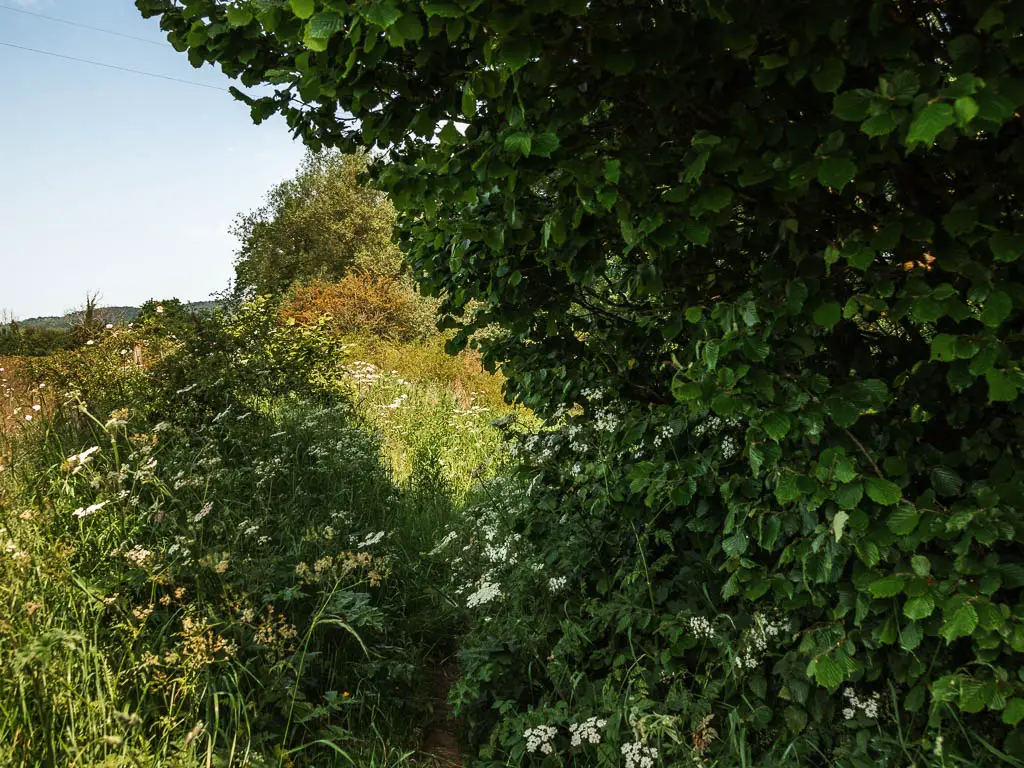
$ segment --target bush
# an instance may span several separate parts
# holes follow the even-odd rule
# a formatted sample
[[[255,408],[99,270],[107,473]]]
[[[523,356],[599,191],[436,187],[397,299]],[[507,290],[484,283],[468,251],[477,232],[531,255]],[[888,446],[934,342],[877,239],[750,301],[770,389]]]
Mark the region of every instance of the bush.
[[[180,7],[162,0],[136,0],[195,61],[215,61],[246,82],[278,83],[276,95],[246,99],[258,122],[279,111],[312,146],[375,145],[390,155],[377,177],[396,205],[411,270],[442,302],[442,323],[457,329],[455,348],[488,323],[503,329],[483,345],[486,364],[501,367],[511,394],[551,416],[580,410],[530,461],[531,511],[518,519],[522,544],[579,579],[558,618],[537,599],[508,599],[479,631],[465,692],[482,704],[483,764],[544,763],[549,725],[600,714],[629,766],[648,763],[656,743],[665,762],[779,765],[1019,764],[1024,758],[1023,462],[1018,448],[1024,425],[1022,224],[1020,214],[1024,3],[981,0],[958,3],[767,2],[621,3],[533,0],[517,3],[300,3],[250,12],[203,0]],[[283,83],[317,95],[315,105],[296,103]],[[481,306],[468,323],[462,313],[473,300]],[[612,761],[610,740],[597,759]]]
[[[436,320],[433,302],[417,295],[412,286],[397,279],[359,272],[348,274],[334,283],[318,282],[295,286],[282,307],[283,316],[292,317],[301,322],[311,322],[325,315],[329,316],[328,327],[339,335],[366,335],[394,341],[407,341],[424,338],[434,332]]]

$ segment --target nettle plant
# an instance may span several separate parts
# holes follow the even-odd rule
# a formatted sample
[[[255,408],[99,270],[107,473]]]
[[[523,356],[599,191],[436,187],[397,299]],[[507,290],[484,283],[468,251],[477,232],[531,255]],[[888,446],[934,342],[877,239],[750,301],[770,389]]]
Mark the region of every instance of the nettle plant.
[[[610,679],[618,659],[601,645],[621,631],[648,646],[638,667],[650,670],[649,700],[657,700],[658,664],[700,672],[737,665],[735,644],[707,644],[709,614],[738,634],[759,621],[786,620],[774,653],[681,711],[692,735],[679,754],[731,749],[736,742],[700,729],[709,712],[752,735],[752,753],[819,763],[880,761],[887,743],[902,761],[915,750],[993,762],[1024,753],[1019,723],[1024,716],[1021,532],[1022,336],[1024,227],[1019,219],[1024,133],[1018,111],[1024,102],[1024,1],[917,2],[697,0],[691,4],[612,0],[363,0],[136,0],[195,65],[214,61],[244,85],[272,84],[273,95],[245,99],[258,122],[278,112],[311,147],[377,148],[376,180],[395,202],[408,261],[427,292],[437,295],[457,347],[486,325],[502,330],[480,338],[485,359],[508,377],[508,394],[544,413],[578,404],[616,447],[603,462],[550,461],[542,482],[549,508],[569,504],[601,531],[603,545],[578,563],[577,576],[610,606],[637,592],[647,596],[591,637],[588,680]],[[523,707],[558,696],[551,685],[518,700]],[[656,628],[678,621],[676,641]]]

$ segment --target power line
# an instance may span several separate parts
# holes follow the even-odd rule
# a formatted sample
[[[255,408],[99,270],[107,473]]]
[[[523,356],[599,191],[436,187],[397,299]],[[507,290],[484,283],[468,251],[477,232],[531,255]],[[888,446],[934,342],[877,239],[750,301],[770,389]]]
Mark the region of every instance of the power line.
[[[27,47],[0,41],[0,45],[14,49],[46,55],[67,60],[120,71],[132,73],[193,86],[216,90],[224,92],[228,89],[220,87],[188,80],[105,63],[66,55],[49,51]]]
[[[0,4],[0,10],[4,10],[22,14],[102,33],[166,48],[167,47],[165,43],[120,32],[77,22],[62,18]]]

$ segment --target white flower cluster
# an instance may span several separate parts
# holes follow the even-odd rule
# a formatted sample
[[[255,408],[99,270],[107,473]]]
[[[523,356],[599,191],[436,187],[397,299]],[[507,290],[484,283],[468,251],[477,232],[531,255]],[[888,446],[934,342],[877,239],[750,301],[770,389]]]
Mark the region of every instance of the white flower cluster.
[[[571,723],[569,726],[571,744],[574,748],[584,743],[596,744],[600,744],[601,740],[600,730],[606,726],[607,720],[596,717],[592,717],[580,723]]]
[[[873,719],[877,718],[879,712],[880,702],[880,695],[877,691],[869,697],[861,699],[855,693],[852,688],[847,687],[844,691],[844,696],[847,701],[847,705],[843,710],[843,714],[845,719],[849,720],[853,718],[859,709],[867,717]]]
[[[661,427],[660,427],[655,436],[653,441],[655,447],[659,447],[664,441],[670,439],[674,434],[674,429],[670,426],[666,425]]]
[[[557,729],[551,726],[539,725],[537,727],[524,731],[523,735],[526,740],[526,744],[528,752],[540,752],[546,755],[550,755],[553,751],[553,747],[551,742],[557,733]]]
[[[130,562],[138,567],[144,567],[147,563],[152,555],[151,551],[144,548],[140,545],[136,545],[124,554],[125,558]]]
[[[213,506],[213,502],[207,502],[192,518],[192,523],[198,523],[208,516],[212,510]]]
[[[86,465],[90,462],[93,455],[101,449],[97,446],[94,446],[82,452],[69,456],[66,460],[68,466],[72,467],[72,474],[77,474]]]
[[[565,576],[557,576],[549,579],[548,585],[550,592],[555,593],[559,592],[565,588],[568,582],[568,578]]]
[[[477,591],[470,595],[467,599],[467,607],[472,608],[488,603],[501,595],[500,585],[490,581],[486,577],[480,581]]]
[[[626,768],[652,768],[658,756],[658,749],[651,747],[647,747],[638,741],[633,743],[622,744],[621,751],[625,758]]]
[[[710,622],[706,617],[700,616],[695,616],[687,619],[687,623],[691,632],[700,638],[708,640],[712,639],[715,635],[715,631]]]
[[[588,399],[596,402],[602,400],[604,396],[604,392],[597,388],[586,388],[581,391],[582,396]]]
[[[385,531],[378,531],[378,532],[370,534],[356,545],[360,549],[375,545],[382,541],[386,533]]]
[[[620,424],[620,417],[608,409],[604,409],[596,414],[594,426],[597,430],[610,433],[616,431]]]
[[[92,515],[100,510],[108,504],[107,500],[82,508],[77,509],[71,514],[78,518],[84,518]]]
[[[748,669],[753,669],[760,665],[763,659],[763,654],[767,652],[770,640],[774,640],[783,631],[788,627],[788,622],[774,621],[767,618],[758,612],[755,616],[755,625],[748,631],[746,647],[740,658],[740,667]]]
[[[244,519],[238,526],[238,528],[246,537],[252,537],[259,533],[260,529],[260,525],[248,519]]]

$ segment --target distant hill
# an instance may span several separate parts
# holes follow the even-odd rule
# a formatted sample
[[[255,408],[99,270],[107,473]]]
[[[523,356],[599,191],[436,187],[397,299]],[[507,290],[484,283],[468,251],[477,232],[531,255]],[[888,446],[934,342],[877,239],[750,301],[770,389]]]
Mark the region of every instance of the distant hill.
[[[48,316],[32,318],[17,321],[19,325],[24,328],[55,329],[68,329],[80,322],[81,314],[80,310],[60,316]],[[133,306],[112,306],[108,307],[97,308],[96,313],[108,323],[121,324],[130,322],[137,318],[140,308]],[[214,301],[186,302],[185,307],[191,310],[199,310],[216,308],[220,302]]]

